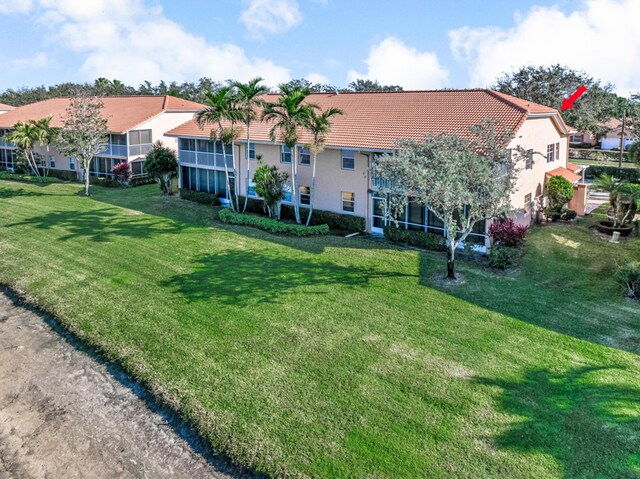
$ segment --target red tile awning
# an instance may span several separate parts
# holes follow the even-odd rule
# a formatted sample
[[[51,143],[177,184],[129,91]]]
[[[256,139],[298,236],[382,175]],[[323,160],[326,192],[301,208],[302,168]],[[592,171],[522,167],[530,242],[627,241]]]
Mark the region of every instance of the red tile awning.
[[[563,177],[573,184],[575,184],[583,178],[569,169],[564,167],[559,167],[546,173],[547,177],[559,176]]]

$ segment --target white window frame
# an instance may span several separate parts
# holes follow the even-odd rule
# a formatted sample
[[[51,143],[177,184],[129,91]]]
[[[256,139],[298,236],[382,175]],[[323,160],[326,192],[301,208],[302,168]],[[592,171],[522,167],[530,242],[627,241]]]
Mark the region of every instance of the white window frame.
[[[298,150],[299,164],[303,166],[309,166],[311,163],[311,154],[308,148],[304,147],[298,147]],[[308,157],[308,161],[307,162],[303,162],[302,160],[303,156]]]
[[[343,191],[341,193],[341,204],[342,202],[341,210],[344,212],[350,213],[354,213],[355,211],[355,192],[351,192]],[[348,200],[345,200],[345,194],[349,194],[352,195],[352,199]],[[345,209],[345,204],[350,203],[351,203],[352,207],[351,211],[350,209]]]
[[[69,164],[69,170],[71,170],[75,171],[76,167],[76,158],[74,157],[70,157],[68,158]]]
[[[255,160],[256,158],[256,144],[252,142],[250,142],[249,145],[249,159],[251,160]]]
[[[54,155],[49,155],[48,162],[49,160],[49,168],[51,169],[55,169],[56,167],[56,160]]]
[[[299,204],[305,206],[310,206],[311,202],[311,188],[308,186],[300,186],[299,189]],[[307,198],[308,202],[303,202],[303,197]],[[305,193],[302,192],[303,188],[305,188],[307,192]]]
[[[293,152],[290,147],[286,145],[282,145],[281,148],[281,155],[280,162],[283,163],[287,164],[291,164],[293,160]],[[285,155],[289,154],[289,161],[285,161]],[[289,152],[286,151],[286,149],[289,149]]]
[[[525,170],[529,170],[533,169],[533,149],[530,149],[526,151],[525,162]]]
[[[355,161],[356,151],[351,149],[342,149],[341,160],[341,169],[343,170],[350,171],[354,171],[355,169]],[[353,160],[353,167],[349,168],[345,166],[345,159],[352,160]],[[353,156],[352,157],[348,156],[344,156],[346,152],[352,152]]]
[[[555,153],[555,144],[548,144],[547,147],[547,163],[550,163],[555,161],[554,155]]]

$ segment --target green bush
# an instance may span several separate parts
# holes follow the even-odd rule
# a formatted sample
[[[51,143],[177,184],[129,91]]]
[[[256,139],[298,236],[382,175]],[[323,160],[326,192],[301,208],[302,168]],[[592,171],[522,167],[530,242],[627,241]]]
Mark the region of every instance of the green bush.
[[[328,225],[307,226],[289,223],[284,223],[280,221],[270,218],[248,214],[237,213],[227,209],[222,209],[218,214],[220,220],[225,223],[252,226],[273,233],[299,237],[303,236],[322,235],[326,234],[330,231]]]
[[[0,172],[0,179],[30,183],[45,184],[59,183],[62,181],[59,179],[54,177],[32,176],[13,173],[2,171],[4,172]]]
[[[616,279],[620,285],[624,287],[627,296],[633,299],[640,300],[640,261],[628,263],[618,268],[616,275]]]
[[[574,220],[577,216],[577,212],[567,207],[550,206],[545,208],[543,212],[546,218],[551,220],[553,222],[557,222],[558,220],[567,221]]]
[[[595,179],[604,175],[609,175],[621,180],[625,180],[632,183],[640,183],[640,169],[634,168],[621,168],[610,166],[593,165],[588,167],[585,173],[585,177],[589,179]]]
[[[180,197],[183,199],[203,204],[210,206],[215,206],[220,205],[220,201],[219,197],[214,194],[203,192],[194,191],[187,189],[180,189]]]
[[[106,187],[119,187],[121,186],[119,182],[112,178],[104,177],[90,176],[89,181],[91,185],[96,185]]]
[[[135,177],[130,179],[129,182],[129,186],[131,187],[135,187],[149,184],[156,183],[155,179],[147,176],[143,176],[141,177]]]
[[[64,181],[70,181],[74,182],[78,181],[78,177],[76,171],[51,169],[48,174],[50,177],[54,177]]]
[[[417,247],[429,250],[438,251],[446,251],[446,246],[445,239],[441,236],[435,234],[422,231],[411,230],[400,228],[393,226],[387,226],[383,228],[384,236],[388,241],[399,244],[403,244]]]
[[[520,248],[496,245],[490,248],[488,257],[490,265],[495,268],[503,270],[516,264],[520,258],[521,252]]]

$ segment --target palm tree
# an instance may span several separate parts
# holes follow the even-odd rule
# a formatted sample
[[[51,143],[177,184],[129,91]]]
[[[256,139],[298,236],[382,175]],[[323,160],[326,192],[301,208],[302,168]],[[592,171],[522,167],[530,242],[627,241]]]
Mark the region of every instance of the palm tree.
[[[235,170],[235,162],[234,145],[237,134],[235,127],[235,123],[239,118],[239,111],[236,107],[236,101],[233,88],[230,86],[224,86],[216,90],[205,93],[205,102],[206,108],[200,112],[196,113],[195,118],[200,127],[204,127],[208,124],[217,125],[217,129],[211,128],[211,141],[220,140],[222,146],[226,180],[226,196],[230,203],[233,210],[237,212],[238,201],[237,176]],[[228,165],[226,159],[226,146],[229,142],[232,146],[232,160],[234,172],[234,190],[236,198],[235,205],[230,193],[230,185]],[[222,123],[226,121],[231,122],[231,128],[224,128]]]
[[[279,132],[283,143],[291,149],[293,158],[291,164],[292,198],[296,223],[301,223],[297,188],[296,190],[297,174],[297,156],[298,130],[309,126],[310,113],[318,106],[305,103],[305,99],[310,93],[309,88],[291,87],[283,83],[280,87],[280,95],[276,103],[266,103],[262,119],[268,121],[273,121],[270,131],[270,137],[272,141],[276,141]]]
[[[11,131],[4,135],[4,141],[13,144],[18,148],[24,151],[27,162],[30,169],[35,176],[40,176],[34,150],[35,143],[39,140],[40,134],[33,121],[25,122],[20,122],[16,123]]]
[[[264,79],[257,77],[250,80],[246,83],[234,82],[230,85],[236,89],[237,100],[241,113],[242,121],[246,127],[246,148],[245,153],[247,165],[247,169],[245,185],[245,199],[242,213],[246,210],[248,202],[248,193],[250,178],[250,159],[249,155],[250,141],[250,128],[252,121],[256,120],[257,116],[257,108],[262,107],[265,102],[261,97],[269,91],[266,86],[260,84]]]
[[[309,123],[307,128],[313,136],[313,141],[306,146],[313,155],[312,160],[312,176],[309,211],[306,225],[309,226],[313,211],[313,207],[315,194],[316,170],[317,155],[324,150],[326,138],[331,129],[331,117],[345,114],[341,109],[333,107],[319,113],[313,110],[310,113]]]
[[[56,142],[60,135],[60,128],[54,127],[50,124],[53,117],[49,116],[38,121],[30,120],[29,123],[36,129],[34,134],[40,144],[46,146],[47,156],[50,151],[50,146]],[[48,175],[50,164],[49,165],[48,157],[44,164],[43,171],[44,176]]]

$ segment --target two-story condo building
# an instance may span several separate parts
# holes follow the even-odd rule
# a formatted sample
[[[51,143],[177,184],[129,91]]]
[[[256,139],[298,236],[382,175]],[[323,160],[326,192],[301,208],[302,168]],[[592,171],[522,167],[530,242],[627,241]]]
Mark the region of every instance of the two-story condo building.
[[[315,203],[316,209],[366,218],[367,231],[380,232],[385,223],[382,207],[383,201],[374,192],[377,179],[370,176],[370,164],[376,155],[394,150],[399,139],[408,138],[422,140],[426,134],[457,131],[461,134],[487,117],[496,120],[515,133],[509,148],[521,147],[527,151],[526,159],[521,160],[519,180],[511,201],[519,223],[532,223],[532,209],[536,200],[542,199],[547,173],[574,175],[567,167],[569,130],[557,110],[489,90],[446,90],[442,91],[424,91],[312,94],[307,101],[322,108],[335,107],[344,110],[344,116],[333,117],[331,131],[327,138],[326,149],[318,155]],[[220,142],[209,141],[212,127],[201,128],[194,119],[166,133],[178,139],[181,188],[225,195],[224,160],[231,164],[231,148],[223,153]],[[263,122],[251,126],[252,139],[249,147],[251,171],[255,171],[258,155],[269,165],[275,165],[290,173],[293,154],[287,146],[269,139],[270,124]],[[423,205],[411,204],[400,221],[403,227],[445,234],[439,220]],[[308,205],[311,181],[311,157],[304,145],[312,139],[308,133],[301,132],[298,159],[299,200],[302,206]],[[239,162],[240,191],[255,197],[251,182],[246,186],[245,141],[239,140],[235,154]],[[471,240],[481,244],[486,242],[486,225],[478,225],[476,234]],[[264,100],[274,102],[278,95],[266,95]]]
[[[203,108],[202,104],[170,96],[114,96],[102,98],[103,104],[102,115],[106,118],[109,131],[109,141],[105,148],[93,161],[91,174],[97,176],[108,176],[115,164],[125,161],[131,162],[133,176],[144,176],[143,166],[144,158],[155,140],[161,140],[171,147],[177,150],[177,140],[172,137],[165,137],[165,132],[191,119],[195,113]],[[0,116],[0,137],[18,122],[52,117],[51,126],[62,127],[66,111],[70,104],[70,98],[55,98],[15,108]],[[40,155],[42,163],[47,162],[50,168],[57,170],[77,171],[79,167],[74,158],[65,156],[55,149],[38,146],[35,151]],[[13,169],[15,158],[15,146],[4,144],[0,139],[0,168]]]

